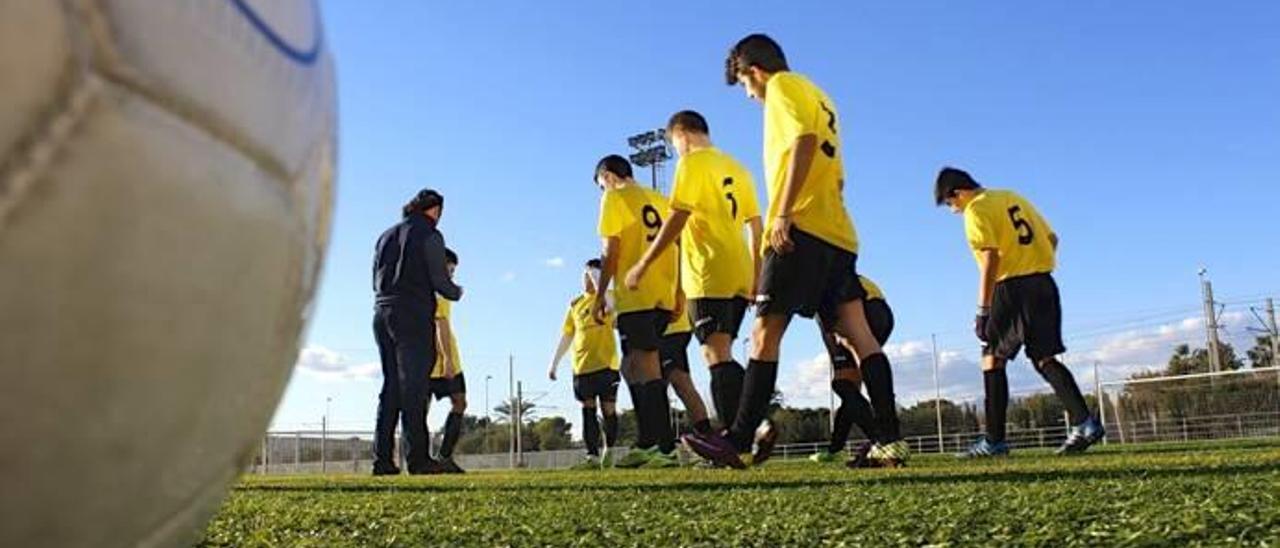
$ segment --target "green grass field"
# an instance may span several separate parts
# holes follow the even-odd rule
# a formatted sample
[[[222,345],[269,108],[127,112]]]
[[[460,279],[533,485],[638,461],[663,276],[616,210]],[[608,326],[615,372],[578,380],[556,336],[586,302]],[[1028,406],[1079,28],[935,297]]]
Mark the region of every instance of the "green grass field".
[[[200,541],[205,546],[291,546],[562,545],[600,546],[739,545],[1079,545],[1280,545],[1280,442],[1272,440],[1205,444],[1156,445],[1101,448],[1081,457],[1065,458],[1027,451],[997,462],[965,463],[938,456],[917,456],[908,469],[851,471],[837,465],[779,462],[748,471],[714,470],[491,472],[448,477],[245,477],[234,489]]]

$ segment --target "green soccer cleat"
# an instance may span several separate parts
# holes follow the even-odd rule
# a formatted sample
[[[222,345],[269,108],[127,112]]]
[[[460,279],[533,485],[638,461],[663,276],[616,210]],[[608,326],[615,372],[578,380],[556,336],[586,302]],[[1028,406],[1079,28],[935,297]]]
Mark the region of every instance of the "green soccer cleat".
[[[653,457],[653,455],[659,453],[658,448],[653,448],[643,449],[633,448],[626,453],[626,455],[616,461],[614,465],[616,468],[631,469],[638,468],[648,463]]]
[[[601,463],[598,457],[594,455],[587,455],[582,461],[570,468],[571,470],[580,471],[589,471],[601,469]]]
[[[655,449],[651,454],[650,460],[640,467],[646,469],[675,468],[680,467],[680,463],[677,454],[673,451],[669,453],[664,453],[659,450]]]
[[[833,453],[825,449],[822,449],[808,457],[808,460],[814,463],[822,464],[835,462],[838,458],[836,453]]]

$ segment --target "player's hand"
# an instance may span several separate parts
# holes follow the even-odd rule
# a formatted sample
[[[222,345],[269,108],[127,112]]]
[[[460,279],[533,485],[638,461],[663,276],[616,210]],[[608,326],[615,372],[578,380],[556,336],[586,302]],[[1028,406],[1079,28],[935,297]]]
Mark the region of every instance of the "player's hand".
[[[687,300],[683,291],[678,291],[676,297],[670,320],[671,323],[676,323],[680,317],[682,315],[686,313]]]
[[[779,216],[774,218],[766,235],[769,246],[778,254],[786,254],[793,250],[794,244],[791,238],[791,233],[792,222],[789,216]]]
[[[643,262],[639,262],[627,272],[624,281],[626,287],[630,290],[637,290],[641,279],[644,275],[646,271],[646,266]]]
[[[443,373],[443,379],[451,380],[455,377],[456,373],[454,366],[451,360],[446,360],[444,364]]]
[[[593,303],[591,312],[593,318],[598,324],[603,325],[605,322],[607,316],[606,311],[607,304],[605,298],[597,298]]]
[[[989,310],[980,310],[974,320],[974,334],[982,343],[988,343],[987,327],[990,319]]]
[[[556,369],[553,367],[548,370],[548,376],[551,381],[556,381],[557,379]]]

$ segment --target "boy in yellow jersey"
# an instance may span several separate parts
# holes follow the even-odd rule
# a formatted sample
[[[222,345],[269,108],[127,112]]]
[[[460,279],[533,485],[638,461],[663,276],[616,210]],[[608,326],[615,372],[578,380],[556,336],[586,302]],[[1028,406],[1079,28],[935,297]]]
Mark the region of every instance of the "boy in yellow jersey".
[[[674,314],[682,313],[676,298],[677,257],[673,248],[654,261],[645,280],[633,289],[621,283],[613,291],[617,328],[623,355],[621,371],[628,384],[636,412],[638,436],[633,449],[614,465],[618,467],[659,467],[678,466],[674,450],[675,441],[669,419],[670,405],[661,372],[658,352],[661,338]],[[638,261],[648,244],[656,238],[668,214],[665,198],[655,191],[641,187],[634,179],[631,164],[622,156],[611,155],[599,160],[595,172],[595,181],[604,191],[601,203],[598,231],[603,240],[603,264],[599,292],[606,295],[614,276],[626,272]],[[593,305],[593,316],[602,323],[606,317],[606,301],[598,298]]]
[[[840,339],[834,328],[837,318],[832,308],[825,307],[819,311],[819,329],[831,363],[833,374],[832,389],[841,399],[841,405],[837,410],[828,447],[811,456],[810,460],[821,463],[832,462],[846,446],[851,427],[856,424],[870,441],[876,439],[873,410],[861,391],[861,377],[854,357]],[[881,288],[865,276],[858,276],[865,293],[864,308],[867,320],[873,335],[879,344],[884,345],[890,336],[894,326],[894,317]],[[846,464],[850,469],[874,466],[880,463],[870,454],[874,446],[868,443],[856,446]]]
[[[564,354],[572,348],[573,388],[575,397],[582,406],[583,436],[588,456],[574,469],[593,469],[612,465],[612,455],[618,433],[618,418],[616,412],[616,398],[619,381],[617,347],[614,332],[614,318],[612,312],[608,312],[603,322],[597,322],[592,313],[595,301],[604,299],[596,290],[601,269],[601,259],[593,258],[586,263],[583,275],[584,292],[572,301],[564,320],[561,340],[550,365],[548,376],[555,382],[557,366]],[[600,421],[597,415],[597,406],[603,414],[604,434],[606,446],[603,460],[600,453]]]
[[[983,343],[983,372],[985,392],[986,434],[958,457],[975,458],[1006,455],[1009,449],[1005,439],[1006,410],[1008,402],[1008,384],[1004,366],[1025,346],[1027,356],[1063,403],[1074,426],[1058,454],[1080,453],[1105,435],[1103,427],[1091,414],[1072,374],[1056,357],[1066,351],[1061,334],[1061,306],[1058,288],[1052,276],[1058,237],[1047,221],[1029,201],[1012,191],[985,189],[964,171],[949,167],[941,170],[935,182],[935,201],[964,216],[965,234],[979,267],[978,308],[974,323],[975,336]]]
[[[754,291],[759,270],[762,227],[754,183],[749,171],[733,158],[712,145],[707,120],[696,111],[686,110],[674,113],[667,125],[667,136],[679,156],[672,187],[671,216],[638,264],[628,274],[627,284],[637,285],[645,274],[649,264],[674,242],[681,241],[681,287],[688,300],[688,318],[700,343],[704,359],[710,368],[712,398],[719,420],[726,429],[736,415],[745,371],[733,358],[731,349]],[[744,225],[750,230],[750,241],[743,237]]]
[[[726,83],[745,87],[748,96],[764,103],[764,162],[769,199],[765,227],[766,242],[757,297],[757,317],[753,326],[751,359],[747,369],[738,413],[727,436],[706,444],[687,437],[690,447],[713,462],[742,467],[736,453],[749,447],[756,427],[764,420],[776,383],[781,339],[793,315],[812,317],[820,307],[830,306],[838,319],[835,328],[856,356],[875,411],[877,442],[887,464],[902,464],[910,452],[899,434],[890,365],[870,329],[863,308],[864,292],[855,274],[858,244],[854,225],[843,203],[844,174],[837,111],[827,94],[804,76],[790,71],[781,47],[768,36],[753,33],[737,43],[726,58]]]
[[[428,400],[423,408],[428,412],[432,396],[437,401],[447,397],[451,400],[452,406],[444,426],[444,436],[438,453],[439,459],[439,470],[444,473],[459,474],[465,472],[452,460],[452,452],[461,434],[463,416],[467,406],[466,397],[466,387],[457,342],[451,323],[451,302],[437,295],[437,307],[435,317],[437,344],[438,350],[435,363],[429,375],[428,388]],[[445,253],[447,270],[452,279],[458,264],[458,255],[452,250],[446,248]]]

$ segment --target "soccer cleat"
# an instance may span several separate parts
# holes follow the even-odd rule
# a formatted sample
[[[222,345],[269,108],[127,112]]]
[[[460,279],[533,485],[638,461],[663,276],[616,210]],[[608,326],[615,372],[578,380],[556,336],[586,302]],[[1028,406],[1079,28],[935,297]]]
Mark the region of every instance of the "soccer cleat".
[[[641,468],[649,469],[670,468],[676,468],[681,465],[675,451],[668,453],[664,453],[659,450],[655,449],[651,454],[649,461],[642,465]]]
[[[393,465],[387,465],[375,464],[372,473],[373,476],[390,476],[399,475],[401,472],[400,468]]]
[[[587,455],[583,460],[570,468],[572,470],[582,471],[591,470],[598,470],[602,468],[600,459],[594,455]]]
[[[738,453],[738,449],[724,436],[715,434],[707,435],[694,433],[682,436],[683,443],[692,451],[715,465],[731,467],[737,469],[745,469],[746,467]]]
[[[437,475],[445,473],[445,472],[438,460],[428,458],[422,467],[416,467],[410,466],[409,471],[409,475]]]
[[[860,443],[850,452],[851,458],[845,462],[846,467],[853,469],[862,468],[870,468],[874,466],[868,455],[876,446],[872,441],[865,441]]]
[[[638,468],[648,463],[658,451],[656,447],[644,449],[633,448],[626,453],[622,458],[617,460],[614,465],[617,468],[631,469],[632,468]]]
[[[611,468],[615,466],[616,456],[617,450],[612,447],[606,447],[600,459],[599,464],[600,468]]]
[[[770,458],[777,441],[778,435],[778,430],[766,419],[755,432],[755,450],[752,454],[751,461],[752,466],[760,466]]]
[[[447,474],[464,474],[465,470],[460,467],[452,458],[446,458],[439,461],[439,463],[442,473]]]
[[[899,440],[886,444],[875,443],[869,450],[867,454],[867,460],[869,467],[888,468],[896,468],[905,466],[910,454],[910,449],[905,440]]]
[[[836,453],[833,453],[825,449],[822,449],[808,457],[808,460],[814,463],[822,464],[835,462],[838,457]]]
[[[984,436],[980,436],[968,449],[955,455],[959,459],[977,459],[999,457],[1005,457],[1009,455],[1009,447],[1006,441],[991,442]]]
[[[1090,417],[1079,425],[1073,427],[1069,435],[1062,445],[1054,452],[1059,455],[1076,454],[1086,451],[1090,446],[1099,441],[1105,436],[1105,428],[1096,418]]]

